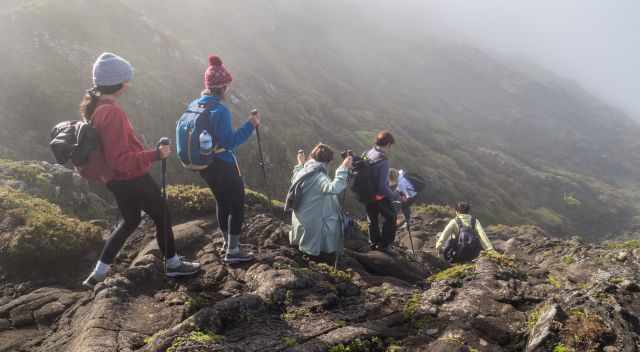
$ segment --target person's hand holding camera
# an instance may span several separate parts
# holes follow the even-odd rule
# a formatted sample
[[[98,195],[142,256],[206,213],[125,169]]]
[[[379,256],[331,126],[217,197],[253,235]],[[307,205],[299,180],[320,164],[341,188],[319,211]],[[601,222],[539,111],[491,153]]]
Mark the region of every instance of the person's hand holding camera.
[[[352,168],[353,160],[353,156],[350,155],[345,158],[344,159],[341,165],[341,167],[348,168],[346,169],[350,169]]]
[[[305,153],[304,150],[298,150],[297,155],[297,157],[298,165],[302,165],[305,163],[306,159]]]

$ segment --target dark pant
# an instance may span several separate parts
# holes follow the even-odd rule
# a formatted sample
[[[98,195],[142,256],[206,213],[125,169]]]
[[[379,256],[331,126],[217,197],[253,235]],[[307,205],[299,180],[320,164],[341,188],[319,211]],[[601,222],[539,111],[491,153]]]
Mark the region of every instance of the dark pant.
[[[385,200],[369,203],[366,207],[368,217],[369,231],[369,238],[370,244],[385,247],[390,245],[394,242],[396,231],[396,215],[393,209],[390,201],[385,199]],[[380,215],[383,219],[382,230],[382,234],[380,233],[379,220]]]
[[[151,176],[147,174],[136,179],[112,181],[108,183],[107,187],[114,195],[123,219],[107,241],[100,259],[103,263],[111,264],[127,239],[139,225],[141,221],[141,211],[145,211],[153,220],[156,226],[156,239],[163,254],[166,253],[168,259],[175,255],[174,237],[171,226],[171,221],[168,213],[164,216],[166,204],[161,195],[160,189]],[[166,229],[166,239],[162,229]]]
[[[226,162],[215,157],[213,163],[206,169],[200,172],[201,176],[209,186],[215,197],[217,204],[217,217],[220,229],[224,234],[240,235],[244,218],[245,189],[243,180],[235,163],[234,164]]]

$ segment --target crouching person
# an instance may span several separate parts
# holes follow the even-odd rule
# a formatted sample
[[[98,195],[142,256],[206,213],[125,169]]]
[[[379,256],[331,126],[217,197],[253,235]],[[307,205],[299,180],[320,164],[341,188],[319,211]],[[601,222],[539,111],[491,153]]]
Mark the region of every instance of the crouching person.
[[[352,156],[346,157],[336,172],[333,181],[327,174],[328,164],[334,159],[334,152],[328,145],[318,144],[311,152],[309,160],[305,161],[304,152],[298,151],[298,165],[294,168],[292,180],[292,191],[294,187],[298,193],[296,197],[297,201],[293,209],[292,220],[292,230],[289,236],[291,245],[296,246],[304,253],[311,256],[318,256],[325,254],[341,253],[343,249],[343,217],[338,195],[346,189],[348,176],[352,163]]]
[[[467,262],[477,258],[482,250],[494,250],[493,246],[491,242],[488,238],[479,220],[470,214],[470,205],[465,202],[459,202],[456,207],[456,217],[451,220],[439,237],[436,244],[436,251],[445,260],[450,263],[456,263]]]

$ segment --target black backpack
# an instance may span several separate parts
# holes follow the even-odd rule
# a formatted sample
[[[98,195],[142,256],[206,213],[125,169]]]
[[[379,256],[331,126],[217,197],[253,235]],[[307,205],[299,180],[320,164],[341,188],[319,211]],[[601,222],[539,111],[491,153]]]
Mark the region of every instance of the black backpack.
[[[374,173],[373,175],[373,166],[378,163],[386,159],[382,158],[377,160],[370,160],[365,157],[361,158],[356,158],[353,163],[353,182],[351,189],[355,194],[359,202],[366,204],[371,203],[377,193],[377,186]]]
[[[457,218],[455,220],[458,226],[459,230],[458,236],[454,239],[449,239],[444,247],[444,256],[447,261],[451,263],[456,262],[468,262],[478,257],[482,249],[479,237],[477,234],[475,229],[476,221],[476,217],[471,217],[470,226],[465,226],[461,219]]]
[[[57,163],[64,164],[70,160],[76,166],[80,166],[84,165],[88,162],[89,156],[93,151],[98,149],[100,144],[98,132],[90,123],[82,120],[66,121],[59,123],[53,127],[50,134],[51,140],[49,144]]]
[[[427,184],[427,180],[423,177],[422,176],[415,173],[410,173],[405,174],[405,177],[410,183],[413,187],[413,192],[414,190],[417,194],[421,192],[426,188]]]

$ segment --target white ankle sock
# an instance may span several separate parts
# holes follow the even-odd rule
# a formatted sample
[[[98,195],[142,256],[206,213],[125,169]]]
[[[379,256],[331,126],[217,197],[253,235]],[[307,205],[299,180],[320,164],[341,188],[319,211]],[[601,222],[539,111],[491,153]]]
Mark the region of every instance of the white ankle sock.
[[[95,277],[101,278],[105,277],[110,270],[111,265],[98,261],[95,267],[93,272]]]
[[[176,268],[180,266],[181,265],[181,261],[178,255],[177,254],[172,257],[166,260],[167,267],[172,268]]]

